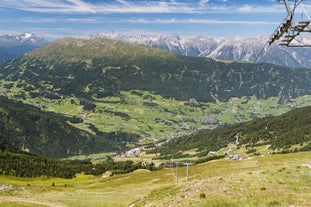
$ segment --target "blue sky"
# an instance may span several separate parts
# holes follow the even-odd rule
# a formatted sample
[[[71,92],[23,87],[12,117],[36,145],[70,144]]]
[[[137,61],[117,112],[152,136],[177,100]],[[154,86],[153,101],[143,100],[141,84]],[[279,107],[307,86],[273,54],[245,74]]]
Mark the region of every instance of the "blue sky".
[[[192,0],[89,0],[1,0],[0,5],[0,34],[19,34],[27,31],[51,40],[67,36],[82,37],[88,37],[93,34],[112,31],[123,33],[154,34],[171,34],[185,36],[238,37],[244,37],[264,35],[270,35],[286,15],[286,11],[282,1],[279,3],[274,0]]]

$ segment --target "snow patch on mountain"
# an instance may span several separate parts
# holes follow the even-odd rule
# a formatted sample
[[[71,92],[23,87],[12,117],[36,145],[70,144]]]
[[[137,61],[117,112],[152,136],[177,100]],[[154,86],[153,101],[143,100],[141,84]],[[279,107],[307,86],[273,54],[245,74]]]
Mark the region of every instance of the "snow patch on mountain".
[[[6,35],[0,35],[0,64],[1,64],[14,58],[15,58],[19,57],[32,50],[37,48],[42,47],[48,44],[48,43],[49,42],[42,38],[40,38],[31,33],[27,32],[25,32],[25,33],[17,35],[10,34]]]
[[[257,58],[257,62],[269,63],[291,67],[302,67],[311,68],[311,48],[291,48],[280,46],[274,44],[264,50],[263,49],[268,39],[266,36],[261,36],[245,38],[238,37],[232,38],[227,38],[217,37],[219,38],[201,36],[195,37],[184,37],[176,35],[150,35],[128,34],[121,34],[114,32],[104,32],[106,33],[101,33],[91,36],[91,38],[99,38],[116,39],[132,43],[165,49],[181,55],[197,57],[205,57],[224,60],[242,61],[249,62],[254,62]],[[300,38],[299,41],[311,45],[311,37],[307,38]]]
[[[10,34],[6,35],[1,35],[0,38],[0,44],[6,43],[11,44],[28,44],[37,45],[39,46],[46,45],[48,42],[42,38],[37,37],[33,34],[28,32],[25,32],[25,33],[17,35]]]

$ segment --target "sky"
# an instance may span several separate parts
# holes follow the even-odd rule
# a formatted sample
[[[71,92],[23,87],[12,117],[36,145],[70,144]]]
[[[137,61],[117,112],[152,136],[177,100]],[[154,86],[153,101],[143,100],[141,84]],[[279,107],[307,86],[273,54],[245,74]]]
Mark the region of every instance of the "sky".
[[[157,0],[159,1],[151,0],[0,0],[0,34],[20,34],[25,32],[29,32],[41,37],[51,40],[69,36],[74,37],[88,37],[97,33],[114,31],[120,33],[174,35],[189,36],[232,37],[247,37],[272,34],[275,29],[286,16],[286,12],[283,1],[279,2],[275,0]]]

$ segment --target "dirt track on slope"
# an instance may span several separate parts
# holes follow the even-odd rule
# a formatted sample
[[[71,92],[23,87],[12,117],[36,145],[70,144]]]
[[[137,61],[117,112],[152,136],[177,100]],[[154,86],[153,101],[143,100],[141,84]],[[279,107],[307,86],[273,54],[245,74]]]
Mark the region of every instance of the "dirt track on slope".
[[[20,203],[24,203],[40,205],[50,207],[64,207],[63,205],[50,203],[46,202],[32,200],[24,198],[13,197],[7,196],[0,196],[0,203],[3,202],[9,202]]]

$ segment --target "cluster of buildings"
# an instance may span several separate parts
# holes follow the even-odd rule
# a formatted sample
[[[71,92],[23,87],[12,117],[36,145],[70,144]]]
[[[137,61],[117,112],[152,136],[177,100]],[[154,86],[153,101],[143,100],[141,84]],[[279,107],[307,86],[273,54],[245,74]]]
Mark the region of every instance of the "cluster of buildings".
[[[230,160],[241,160],[248,159],[248,156],[245,155],[233,154],[231,155],[230,155],[226,157],[225,158],[225,159]]]
[[[135,148],[125,152],[120,155],[121,158],[125,157],[136,156],[137,156],[142,152],[143,148],[139,147],[137,148]]]

